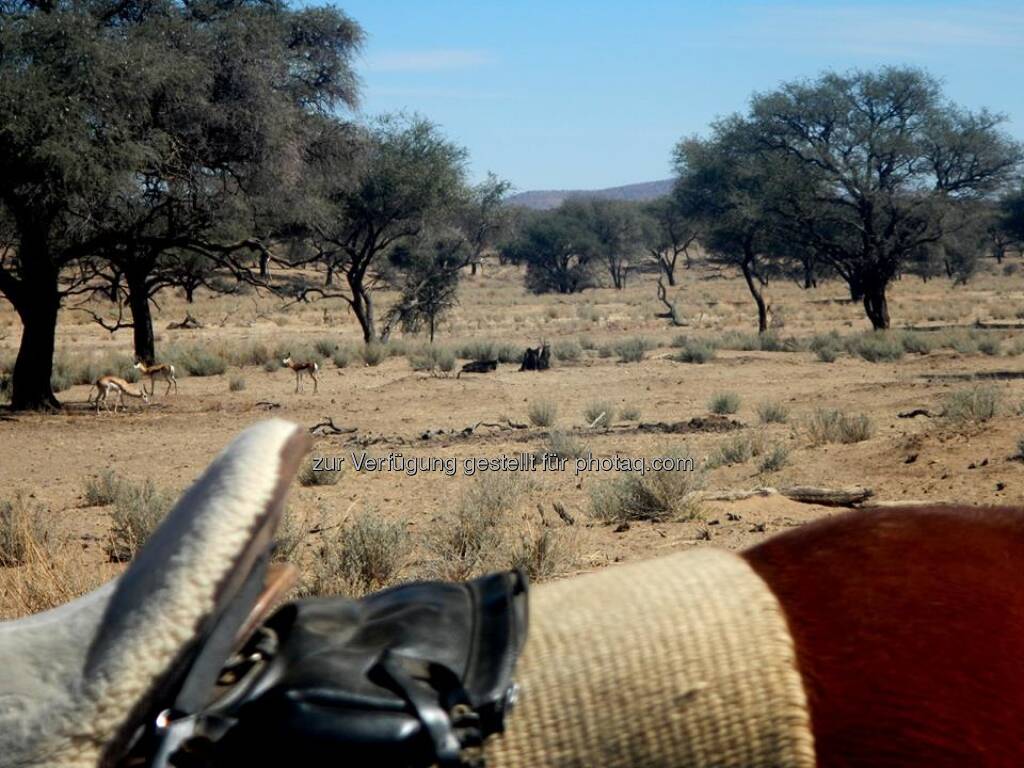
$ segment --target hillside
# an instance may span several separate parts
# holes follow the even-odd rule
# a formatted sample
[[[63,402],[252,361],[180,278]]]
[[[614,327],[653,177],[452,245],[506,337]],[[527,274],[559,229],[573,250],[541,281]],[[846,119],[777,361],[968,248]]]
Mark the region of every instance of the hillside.
[[[673,183],[672,178],[656,181],[633,184],[596,190],[541,190],[527,191],[510,196],[507,201],[509,205],[541,210],[555,208],[567,199],[576,198],[608,199],[634,201],[644,201],[663,196],[670,191]]]

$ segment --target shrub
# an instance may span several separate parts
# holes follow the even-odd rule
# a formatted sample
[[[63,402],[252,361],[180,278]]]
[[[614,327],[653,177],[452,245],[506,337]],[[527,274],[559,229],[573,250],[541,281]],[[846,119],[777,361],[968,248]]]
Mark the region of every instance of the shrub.
[[[86,506],[109,506],[115,502],[124,482],[117,473],[110,469],[102,471],[97,477],[90,478],[86,481],[84,491],[84,499]]]
[[[784,444],[778,443],[765,453],[762,457],[758,467],[760,473],[765,474],[779,471],[787,465],[789,456],[789,450]]]
[[[25,565],[43,558],[50,545],[49,527],[44,520],[41,507],[30,502],[23,494],[18,493],[13,500],[0,500],[0,567],[13,567]]]
[[[900,337],[900,341],[904,349],[907,353],[924,355],[930,354],[933,348],[933,341],[920,333],[912,332],[904,332]]]
[[[236,374],[230,377],[229,382],[229,391],[233,392],[237,392],[245,390],[247,385],[244,377]]]
[[[807,430],[813,444],[818,445],[826,443],[854,443],[866,440],[872,436],[874,429],[873,424],[868,416],[864,414],[848,415],[839,410],[819,408],[807,420]]]
[[[557,416],[557,407],[553,402],[542,400],[530,402],[528,409],[528,417],[531,423],[536,426],[547,427],[554,425]]]
[[[567,340],[554,343],[552,350],[552,354],[556,360],[566,362],[573,362],[577,361],[582,357],[583,349],[577,341],[573,340]]]
[[[709,409],[712,413],[721,415],[734,414],[739,410],[741,400],[738,394],[730,391],[715,393],[709,402]]]
[[[319,486],[336,485],[340,480],[344,471],[344,465],[334,457],[312,456],[303,466],[298,475],[298,480],[302,486]]]
[[[639,407],[634,405],[628,405],[622,409],[620,418],[625,421],[639,421],[641,417],[641,411]]]
[[[999,340],[990,336],[982,337],[978,342],[978,348],[984,355],[991,356],[998,356],[1001,351],[1001,345]]]
[[[110,533],[106,547],[106,553],[112,562],[125,562],[135,557],[173,505],[174,498],[172,494],[157,487],[151,479],[146,479],[142,484],[135,484],[127,481],[123,482],[115,499]]]
[[[507,514],[517,506],[526,487],[520,476],[513,473],[500,473],[493,476],[480,476],[465,489],[454,507],[427,536],[426,546],[435,556],[434,568],[441,577],[453,580],[462,580],[482,572],[502,559],[503,551],[507,551],[509,532]]]
[[[1001,403],[1001,393],[992,386],[977,386],[972,388],[953,392],[944,399],[941,414],[944,419],[954,424],[983,423],[995,417],[999,411]]]
[[[338,348],[338,343],[331,339],[324,338],[318,340],[314,343],[314,347],[321,357],[322,358],[330,358]]]
[[[227,364],[224,358],[217,354],[201,349],[196,349],[182,359],[182,365],[190,375],[200,377],[220,375],[224,374],[227,368]]]
[[[707,467],[711,469],[725,465],[742,464],[759,455],[763,452],[763,440],[761,436],[753,433],[740,433],[726,440],[707,460]]]
[[[848,340],[848,347],[851,353],[859,356],[866,361],[874,363],[879,362],[893,362],[902,359],[905,351],[903,345],[899,339],[892,334],[884,331],[879,331],[854,337]]]
[[[978,341],[973,335],[961,333],[954,333],[949,335],[948,340],[949,345],[959,354],[968,355],[977,353],[978,349]]]
[[[591,513],[595,519],[608,523],[619,523],[644,520],[661,521],[672,519],[693,519],[699,516],[702,508],[694,492],[704,487],[705,475],[684,449],[666,452],[663,456],[688,460],[691,468],[671,470],[649,470],[643,473],[633,472],[622,472],[617,477],[595,483],[591,490]]]
[[[546,444],[546,452],[563,459],[575,459],[585,456],[590,452],[588,447],[584,442],[565,432],[554,430],[549,433]]]
[[[838,357],[840,353],[840,349],[837,347],[830,347],[827,346],[821,347],[815,350],[818,361],[830,363],[835,361]]]
[[[609,426],[615,421],[616,410],[614,405],[606,401],[596,401],[587,405],[583,412],[584,419],[586,424],[593,427]]]
[[[710,342],[687,339],[679,351],[674,358],[677,362],[702,364],[706,363],[715,358],[715,347]]]
[[[787,407],[778,401],[765,400],[758,404],[757,410],[760,421],[765,424],[772,423],[785,423],[788,418],[789,412]]]
[[[510,343],[498,344],[491,340],[472,340],[456,347],[456,353],[459,358],[480,361],[497,360],[503,363],[517,362],[521,360],[522,351]]]
[[[839,350],[842,348],[843,344],[842,338],[839,333],[833,330],[826,334],[817,334],[811,338],[808,344],[808,348],[812,351],[816,352],[820,349],[826,348],[830,349]]]
[[[276,358],[272,358],[267,360],[263,364],[263,370],[266,372],[271,373],[276,371],[282,367],[281,360]]]
[[[404,523],[385,520],[372,511],[366,511],[347,524],[325,534],[314,558],[311,576],[304,589],[307,594],[318,595],[343,594],[354,598],[390,585],[404,566],[411,550],[411,541]]]
[[[339,347],[333,352],[332,359],[336,368],[346,368],[350,363],[352,352],[349,347]]]
[[[456,360],[455,353],[448,348],[431,344],[425,346],[421,351],[413,354],[409,358],[410,364],[414,370],[423,371],[439,371],[445,373],[451,372],[456,367]]]
[[[646,339],[642,337],[634,337],[621,341],[615,345],[615,352],[618,356],[620,362],[641,362],[644,358],[645,354],[651,347],[650,342]]]
[[[361,350],[361,356],[365,365],[372,367],[376,367],[388,357],[387,351],[385,346],[376,342],[371,342],[363,346]]]
[[[545,525],[539,527],[527,526],[512,549],[509,567],[523,569],[532,583],[542,581],[571,569],[578,558],[578,540],[575,529],[553,528]]]

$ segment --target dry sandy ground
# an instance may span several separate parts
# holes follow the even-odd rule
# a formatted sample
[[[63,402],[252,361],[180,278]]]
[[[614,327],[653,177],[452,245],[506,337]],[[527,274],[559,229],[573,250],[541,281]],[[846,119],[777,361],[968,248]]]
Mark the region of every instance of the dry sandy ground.
[[[122,413],[94,413],[83,405],[90,388],[79,385],[59,395],[69,409],[58,415],[20,415],[0,422],[0,499],[23,489],[47,509],[55,527],[80,543],[84,559],[102,561],[102,539],[109,526],[109,509],[83,507],[83,482],[108,468],[137,481],[147,477],[173,490],[185,487],[240,428],[271,415],[310,426],[327,416],[356,434],[319,439],[318,453],[349,458],[352,450],[376,457],[498,458],[543,449],[547,429],[500,430],[482,427],[471,437],[420,438],[424,430],[458,430],[478,422],[526,422],[529,402],[544,399],[558,405],[558,427],[578,434],[597,455],[652,456],[683,446],[699,462],[731,435],[704,431],[685,435],[649,434],[628,423],[611,430],[586,430],[582,411],[597,399],[640,409],[640,422],[683,421],[706,415],[712,394],[730,389],[742,398],[735,420],[790,448],[788,467],[760,476],[755,462],[710,471],[709,488],[732,489],[794,484],[871,486],[880,500],[952,500],[974,504],[1019,503],[1024,496],[1024,463],[1011,459],[1024,426],[1016,405],[1024,400],[1024,380],[999,379],[1006,414],[982,427],[956,430],[930,417],[898,418],[897,413],[917,406],[937,411],[942,396],[970,384],[955,377],[995,371],[1024,373],[1024,357],[961,355],[946,350],[877,365],[844,355],[833,363],[820,363],[812,353],[722,351],[706,365],[681,364],[669,358],[671,338],[679,332],[657,318],[653,276],[638,276],[625,292],[602,289],[571,297],[526,295],[517,268],[498,267],[465,282],[460,305],[439,340],[484,338],[521,344],[588,337],[599,343],[641,334],[659,344],[641,363],[624,363],[592,353],[543,373],[522,373],[508,363],[493,374],[440,377],[413,371],[405,357],[390,358],[377,367],[324,365],[318,393],[295,394],[292,373],[249,367],[220,376],[180,378],[178,394],[165,397],[159,383],[155,405]],[[708,543],[735,549],[837,510],[770,497],[708,504],[703,521],[634,524],[626,532],[588,521],[589,492],[601,473],[575,474],[571,462],[565,472],[530,472],[531,490],[513,515],[525,525],[539,521],[537,507],[559,501],[579,520],[580,550],[574,571]],[[165,331],[168,322],[184,316],[185,303],[169,296],[157,314],[158,346],[176,342],[216,345],[258,339],[274,345],[285,340],[356,339],[355,326],[338,302],[296,306],[282,312],[268,298],[204,297],[190,310],[208,325],[199,331]],[[298,516],[319,508],[337,520],[363,509],[406,522],[415,537],[451,507],[468,478],[434,473],[357,472],[350,468],[337,486],[294,487],[291,509]],[[907,278],[895,286],[892,311],[895,324],[967,324],[976,320],[1013,319],[1024,307],[1021,281],[994,269],[965,288]],[[738,279],[696,269],[684,273],[675,294],[696,336],[751,329],[751,303]],[[771,286],[769,298],[787,322],[783,333],[803,337],[832,329],[851,334],[867,326],[858,306],[846,303],[839,283],[804,292],[790,283]],[[869,414],[877,428],[871,440],[851,445],[812,446],[800,422],[819,406]],[[115,350],[130,354],[130,330],[112,336],[66,311],[58,345],[69,351]],[[765,399],[782,401],[790,410],[789,424],[759,425],[756,406]],[[19,330],[8,305],[0,305],[0,351],[15,350]],[[228,377],[243,375],[246,389],[229,393]],[[270,412],[260,401],[280,403]]]

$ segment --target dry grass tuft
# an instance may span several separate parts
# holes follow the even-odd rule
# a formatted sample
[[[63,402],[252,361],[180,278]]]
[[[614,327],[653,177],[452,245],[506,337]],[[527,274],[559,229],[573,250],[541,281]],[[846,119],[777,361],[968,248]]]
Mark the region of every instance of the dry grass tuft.
[[[693,461],[689,469],[665,470],[648,470],[643,474],[636,472],[623,472],[617,477],[596,483],[591,489],[591,513],[594,518],[604,523],[620,523],[645,520],[656,521],[698,518],[702,511],[699,501],[692,494],[705,486],[705,472]],[[684,448],[663,452],[660,456],[682,459],[690,459],[690,453]]]
[[[340,527],[324,531],[302,590],[305,595],[330,595],[341,594],[356,597],[381,589],[393,583],[405,566],[411,549],[411,540],[403,522],[382,519],[376,511],[368,509]]]
[[[0,500],[0,567],[13,567],[22,566],[40,559],[46,559],[46,554],[51,544],[51,538],[48,527],[43,519],[42,508],[25,497],[23,493],[18,493],[13,500]]]
[[[111,562],[127,562],[135,557],[172,507],[175,500],[174,494],[157,487],[151,479],[146,479],[142,484],[136,484],[126,481],[121,484],[115,499],[111,519],[111,528],[106,546],[106,553]]]

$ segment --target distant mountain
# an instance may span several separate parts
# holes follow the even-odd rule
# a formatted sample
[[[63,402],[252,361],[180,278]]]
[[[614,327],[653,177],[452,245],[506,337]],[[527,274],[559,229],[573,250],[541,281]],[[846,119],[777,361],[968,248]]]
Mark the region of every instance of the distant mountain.
[[[596,190],[547,190],[527,191],[510,196],[506,201],[509,205],[541,210],[556,208],[567,199],[604,199],[634,201],[646,201],[666,195],[670,192],[674,182],[673,178],[664,180],[633,184]]]

